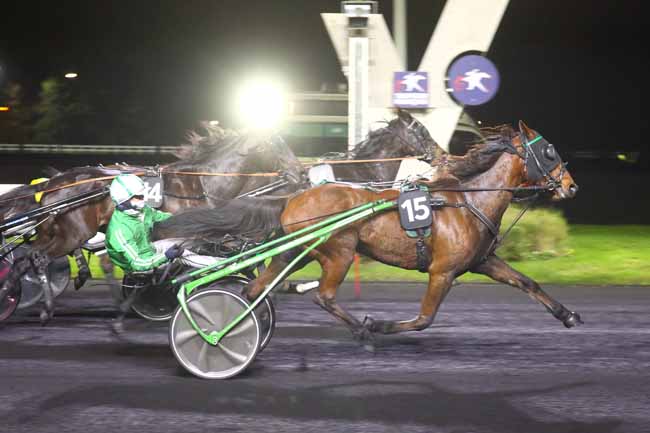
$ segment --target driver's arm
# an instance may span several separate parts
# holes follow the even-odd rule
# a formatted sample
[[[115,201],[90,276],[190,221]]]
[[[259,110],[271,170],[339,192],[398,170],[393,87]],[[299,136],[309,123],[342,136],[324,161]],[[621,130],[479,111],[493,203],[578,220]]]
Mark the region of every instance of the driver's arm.
[[[115,233],[115,241],[114,249],[123,253],[131,268],[136,271],[147,271],[156,267],[168,261],[164,254],[158,254],[150,243],[138,243],[132,232],[127,228],[120,228]]]
[[[171,217],[172,215],[171,213],[160,211],[156,209],[152,209],[153,212],[152,217],[152,222],[155,223],[163,221]]]

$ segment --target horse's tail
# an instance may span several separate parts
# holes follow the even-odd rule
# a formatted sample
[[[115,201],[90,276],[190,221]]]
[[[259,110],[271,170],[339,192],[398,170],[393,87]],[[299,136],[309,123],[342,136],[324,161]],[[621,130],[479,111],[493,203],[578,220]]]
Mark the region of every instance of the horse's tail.
[[[209,209],[188,210],[155,225],[153,239],[178,238],[191,238],[218,239],[227,234],[254,238],[263,237],[281,227],[280,216],[285,207],[287,199],[283,197],[279,198],[261,197],[257,198],[244,198],[224,201]]]

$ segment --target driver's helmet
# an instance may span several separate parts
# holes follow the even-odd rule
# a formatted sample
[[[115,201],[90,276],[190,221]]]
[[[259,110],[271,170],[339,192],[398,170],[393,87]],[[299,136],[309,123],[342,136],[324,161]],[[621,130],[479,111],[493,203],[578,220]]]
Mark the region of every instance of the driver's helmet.
[[[119,205],[127,201],[137,195],[144,195],[145,189],[144,183],[140,177],[132,174],[124,174],[116,177],[112,182],[110,186],[110,195],[115,204]]]

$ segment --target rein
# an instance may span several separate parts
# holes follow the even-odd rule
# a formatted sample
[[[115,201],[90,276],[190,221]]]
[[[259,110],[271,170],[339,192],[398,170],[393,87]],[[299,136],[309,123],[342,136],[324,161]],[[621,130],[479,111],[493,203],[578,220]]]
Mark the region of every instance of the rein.
[[[68,184],[53,188],[43,190],[37,192],[44,194],[53,192],[81,185],[98,181],[111,180],[124,173],[119,173],[121,174],[87,179],[85,179]],[[34,196],[34,193],[1,200],[0,199],[0,203],[26,198]],[[139,171],[141,172],[126,172],[126,173],[138,175],[138,176],[146,174],[146,172]]]
[[[399,161],[413,159],[417,159],[421,160],[427,157],[427,155],[416,155],[418,156],[400,157],[388,158],[376,159],[354,160],[322,160],[317,162],[311,163],[302,164],[306,166],[311,166],[325,164],[346,164],[365,163],[380,162]]]

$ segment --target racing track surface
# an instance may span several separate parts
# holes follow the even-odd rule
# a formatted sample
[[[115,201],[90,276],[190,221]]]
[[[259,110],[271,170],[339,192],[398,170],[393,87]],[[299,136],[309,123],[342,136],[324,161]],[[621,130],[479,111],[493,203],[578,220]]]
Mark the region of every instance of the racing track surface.
[[[620,287],[550,287],[547,291],[581,314],[586,325],[569,331],[525,295],[509,287],[493,285],[463,285],[454,287],[441,309],[432,329],[400,336],[379,337],[375,353],[364,351],[331,317],[311,302],[312,295],[276,295],[279,324],[272,342],[244,375],[227,381],[205,381],[189,376],[178,366],[168,347],[166,324],[151,324],[132,317],[126,338],[120,341],[111,335],[106,322],[114,315],[107,289],[97,280],[78,292],[68,291],[59,300],[58,314],[47,328],[40,328],[36,311],[21,312],[0,328],[0,432],[251,432],[439,432],[460,433],[483,432],[554,432],[621,433],[650,432],[650,322],[648,288]],[[414,284],[364,283],[362,300],[354,300],[349,285],[343,289],[339,300],[361,318],[368,312],[375,317],[411,318],[418,309],[423,286]]]

